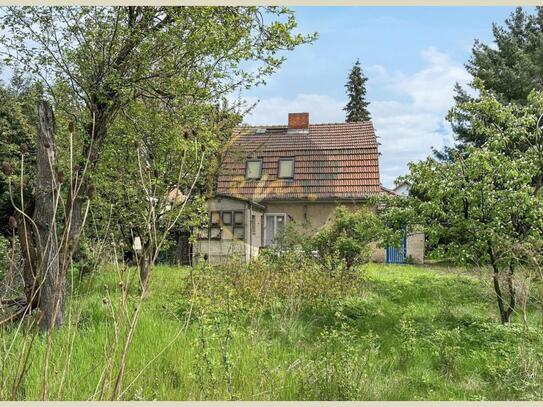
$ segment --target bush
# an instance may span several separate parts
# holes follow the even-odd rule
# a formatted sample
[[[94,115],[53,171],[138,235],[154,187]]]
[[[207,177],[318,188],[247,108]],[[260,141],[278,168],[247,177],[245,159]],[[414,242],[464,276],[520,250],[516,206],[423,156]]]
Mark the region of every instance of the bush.
[[[298,391],[300,399],[327,400],[356,400],[369,393],[374,365],[378,359],[379,343],[379,337],[371,333],[363,337],[347,325],[343,325],[335,329],[326,329],[321,332],[318,344],[310,360],[303,364],[300,370],[301,379]]]
[[[379,241],[383,233],[384,229],[383,225],[376,214],[367,209],[361,209],[354,212],[349,212],[345,207],[337,207],[333,220],[323,227],[311,240],[310,247],[317,252],[320,258],[329,263],[330,268],[336,268],[343,265],[348,271],[354,266],[368,262],[370,258],[371,252],[369,247],[370,243]]]
[[[286,251],[279,254],[275,251],[266,251],[248,264],[243,264],[233,261],[221,266],[198,265],[192,272],[191,282],[186,286],[186,295],[190,300],[179,305],[178,311],[185,313],[190,309],[196,312],[206,309],[213,313],[221,313],[227,308],[247,311],[237,315],[277,314],[297,316],[306,311],[316,314],[321,318],[325,313],[323,309],[340,300],[347,294],[360,295],[362,290],[362,277],[358,274],[352,273],[348,275],[335,271],[331,271],[322,266],[319,260],[307,255],[303,252]]]
[[[295,251],[299,252],[303,251],[307,248],[307,244],[308,240],[306,235],[302,233],[299,228],[299,225],[294,222],[287,223],[282,231],[276,235],[274,244],[268,251],[276,252],[280,253],[286,251]]]

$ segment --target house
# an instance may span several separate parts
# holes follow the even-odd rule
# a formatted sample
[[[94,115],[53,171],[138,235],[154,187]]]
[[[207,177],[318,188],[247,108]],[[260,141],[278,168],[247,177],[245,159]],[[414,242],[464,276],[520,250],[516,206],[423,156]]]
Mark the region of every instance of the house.
[[[288,223],[293,222],[300,231],[310,234],[322,227],[333,215],[336,207],[342,205],[353,210],[367,204],[367,197],[394,192],[382,187],[380,182],[378,142],[371,122],[320,124],[309,124],[309,113],[289,113],[287,125],[281,125],[238,128],[225,152],[218,176],[215,195],[208,201],[209,217],[209,229],[200,233],[194,251],[196,257],[208,259],[210,263],[219,263],[234,254],[246,260],[256,256],[261,248],[273,245],[275,238]],[[386,261],[388,252],[374,245],[373,261]],[[422,254],[410,252],[409,237],[403,254],[422,259]],[[418,249],[412,245],[412,251]]]
[[[409,196],[410,186],[409,182],[405,181],[401,181],[403,182],[398,183],[394,189],[393,188],[393,192],[400,196]]]

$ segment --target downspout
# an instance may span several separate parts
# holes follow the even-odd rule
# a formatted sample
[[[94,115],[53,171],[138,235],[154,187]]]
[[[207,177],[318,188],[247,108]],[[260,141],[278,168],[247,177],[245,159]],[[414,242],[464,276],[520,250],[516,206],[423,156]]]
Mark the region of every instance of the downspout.
[[[253,212],[253,208],[252,201],[250,201],[249,204],[249,242],[250,246],[249,255],[249,260],[251,260],[253,256],[253,252],[252,237],[253,232],[252,227],[253,227],[252,222]]]

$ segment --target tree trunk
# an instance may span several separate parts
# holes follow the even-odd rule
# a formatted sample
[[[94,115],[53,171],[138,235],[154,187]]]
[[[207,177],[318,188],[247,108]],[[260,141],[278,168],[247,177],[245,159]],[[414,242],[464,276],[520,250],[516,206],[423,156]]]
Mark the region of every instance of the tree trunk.
[[[494,288],[497,298],[498,306],[500,314],[500,316],[502,324],[504,324],[508,322],[508,317],[505,310],[502,293],[499,280],[499,273],[496,268],[495,270],[494,268],[493,278]]]
[[[499,278],[500,274],[500,270],[498,266],[492,243],[489,241],[487,245],[490,261],[493,271],[493,281],[494,289],[496,294],[501,321],[502,325],[508,323],[511,315],[514,310],[515,304],[515,292],[512,279],[514,268],[510,264],[510,272],[508,275],[508,282],[510,299],[510,303],[507,310],[505,307],[503,293],[500,286],[500,282]]]
[[[176,265],[191,265],[191,252],[190,233],[186,231],[181,231],[177,236],[177,242],[173,257]]]
[[[150,263],[146,257],[142,254],[139,264],[140,280],[140,291],[143,293],[146,289],[151,268]]]
[[[510,317],[514,311],[516,304],[516,292],[515,290],[513,281],[514,269],[513,265],[510,264],[509,268],[509,272],[507,275],[507,281],[509,292],[509,306],[507,310],[506,311],[506,322],[509,322],[510,318]]]
[[[107,125],[110,115],[107,111],[107,107],[103,106],[101,111],[98,106],[92,120],[86,124],[85,129],[86,136],[81,154],[82,155],[74,175],[74,182],[70,187],[65,209],[67,230],[66,231],[65,246],[62,251],[63,255],[62,263],[66,263],[74,257],[78,257],[79,253],[79,243],[84,224],[84,219],[83,210],[86,200],[93,195],[93,187],[88,184],[88,178],[97,163],[102,143],[107,133]],[[66,269],[67,264],[62,267]],[[81,186],[77,189],[77,185]]]
[[[510,270],[507,276],[507,280],[509,293],[509,304],[506,310],[505,303],[503,293],[500,286],[499,275],[499,270],[497,266],[493,263],[493,271],[494,269],[493,278],[494,288],[497,298],[498,306],[500,314],[502,324],[510,323],[510,318],[515,309],[516,303],[516,293],[513,282],[513,276],[514,270],[512,266],[510,266]]]
[[[75,185],[72,185],[68,194],[65,211],[66,215],[66,219],[67,235],[65,243],[66,246],[64,250],[64,262],[67,262],[78,248],[79,239],[81,234],[83,223],[83,211],[84,201],[81,191],[77,194],[71,192],[74,191]],[[81,190],[84,190],[83,186]]]
[[[37,233],[35,237],[35,245],[37,249],[37,271],[39,290],[39,306],[42,313],[39,325],[41,330],[48,330],[62,325],[64,317],[64,300],[66,288],[65,273],[59,265],[59,249],[56,226],[56,204],[58,196],[58,188],[55,171],[56,165],[55,136],[55,120],[52,108],[46,101],[41,101],[38,106],[38,124],[37,155],[37,175],[35,201],[34,221],[37,226]]]

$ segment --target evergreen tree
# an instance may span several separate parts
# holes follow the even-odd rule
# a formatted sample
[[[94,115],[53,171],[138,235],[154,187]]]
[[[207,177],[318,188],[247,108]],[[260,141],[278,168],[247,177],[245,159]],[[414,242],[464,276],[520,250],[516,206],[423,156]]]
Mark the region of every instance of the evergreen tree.
[[[503,25],[492,24],[493,44],[486,44],[476,40],[472,49],[472,54],[466,65],[466,70],[471,74],[473,78],[482,81],[484,88],[493,94],[501,103],[523,105],[527,103],[529,93],[533,90],[539,91],[543,90],[543,7],[537,7],[534,13],[528,13],[518,6],[505,21]],[[440,160],[450,160],[453,152],[464,152],[467,146],[481,147],[487,140],[489,136],[476,131],[472,128],[462,107],[466,102],[479,100],[473,82],[469,85],[475,91],[473,95],[457,84],[455,88],[455,105],[449,115],[450,120],[456,141],[456,146],[447,148],[441,151],[434,150],[434,156]]]
[[[367,80],[362,71],[359,60],[357,60],[350,72],[348,79],[348,81],[345,86],[349,97],[349,101],[343,110],[347,111],[346,122],[367,121],[371,119],[370,114],[366,107],[370,104],[365,100],[366,88],[365,84]]]
[[[493,23],[492,29],[494,45],[485,44],[479,41],[475,41],[470,59],[466,65],[466,69],[473,77],[481,80],[485,89],[489,91],[502,103],[526,104],[529,93],[534,89],[538,91],[543,90],[543,8],[538,7],[535,13],[527,13],[519,6],[505,21],[503,27]],[[453,129],[458,140],[462,144],[468,144],[479,147],[487,140],[472,132],[465,120],[465,116],[459,108],[465,102],[476,98],[468,96],[467,92],[457,85],[455,101],[456,111]]]
[[[466,66],[467,71],[474,77],[482,80],[486,89],[491,90],[498,100],[504,103],[526,104],[528,95],[534,89],[543,90],[543,9],[538,7],[535,13],[527,13],[519,6],[505,21],[503,26],[492,24],[493,44],[492,46],[476,40],[472,50],[472,55]]]

